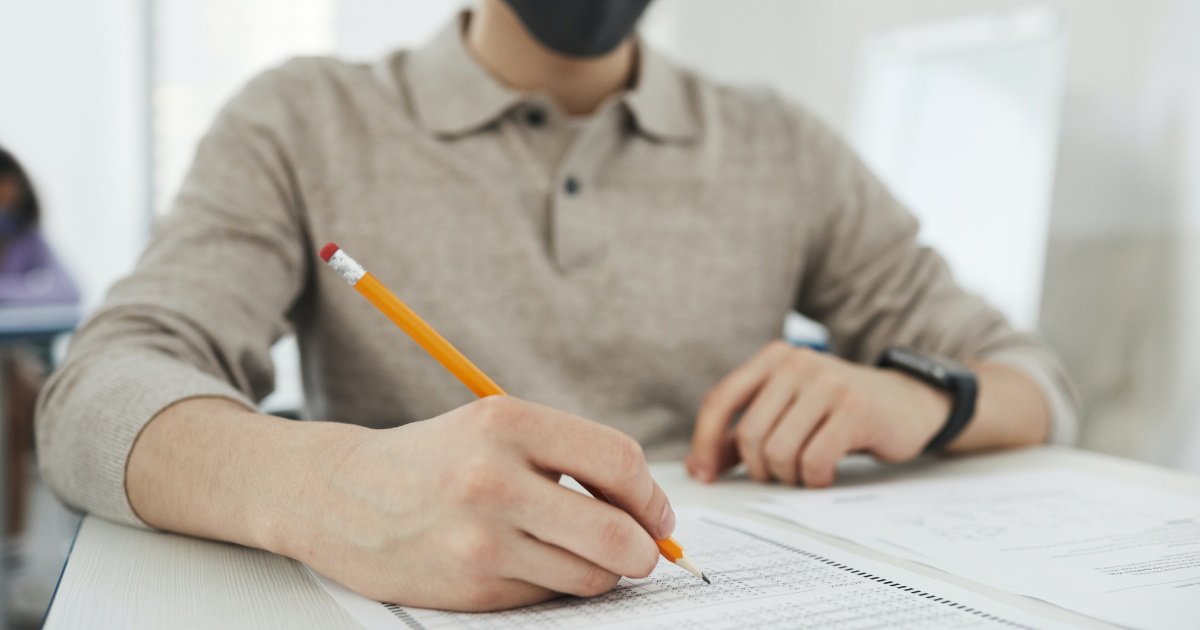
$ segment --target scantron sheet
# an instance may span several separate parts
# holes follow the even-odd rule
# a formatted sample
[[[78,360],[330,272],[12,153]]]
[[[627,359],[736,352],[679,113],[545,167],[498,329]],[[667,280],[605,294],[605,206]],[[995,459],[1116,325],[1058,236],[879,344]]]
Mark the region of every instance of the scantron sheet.
[[[1116,624],[1144,630],[1200,630],[1200,499],[1106,476],[1077,471],[1052,469],[945,479],[896,482],[827,490],[798,490],[754,507],[760,511],[994,586],[1041,599]]]
[[[371,601],[316,573],[317,580],[368,630],[480,630],[602,628],[717,630],[755,629],[856,630],[887,628],[902,630],[997,629],[1060,630],[1069,626],[1049,621],[966,590],[883,563],[867,559],[800,535],[702,508],[684,508],[677,511],[678,523],[675,535],[714,583],[710,586],[664,560],[647,579],[623,579],[611,592],[592,598],[565,597],[529,607],[495,613],[453,613],[396,606]]]

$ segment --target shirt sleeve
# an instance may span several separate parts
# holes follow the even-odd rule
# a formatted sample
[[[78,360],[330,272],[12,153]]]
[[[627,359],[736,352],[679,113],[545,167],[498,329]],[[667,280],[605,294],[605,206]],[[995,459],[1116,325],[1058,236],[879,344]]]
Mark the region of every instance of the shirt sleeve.
[[[115,521],[144,526],[131,507],[124,489],[127,457],[142,428],[161,410],[183,399],[206,396],[224,397],[251,408],[274,387],[270,347],[287,329],[286,315],[301,297],[312,268],[312,253],[307,251],[301,202],[290,158],[294,130],[300,127],[283,96],[297,78],[284,67],[256,79],[224,109],[198,148],[194,163],[170,213],[161,223],[133,273],[114,286],[97,312],[77,331],[65,361],[43,389],[39,399],[36,423],[39,464],[49,486],[68,505]]]
[[[795,307],[800,313],[824,324],[829,330],[833,349],[847,359],[871,364],[888,345],[901,345],[963,362],[986,360],[1004,363],[1018,369],[1036,383],[1044,395],[1052,421],[1050,441],[1056,444],[1072,444],[1077,432],[1078,397],[1059,360],[1037,335],[1015,331],[1000,312],[956,283],[945,260],[936,251],[917,242],[918,222],[889,192],[838,136],[805,112],[794,113],[800,186],[814,202],[805,271]]]

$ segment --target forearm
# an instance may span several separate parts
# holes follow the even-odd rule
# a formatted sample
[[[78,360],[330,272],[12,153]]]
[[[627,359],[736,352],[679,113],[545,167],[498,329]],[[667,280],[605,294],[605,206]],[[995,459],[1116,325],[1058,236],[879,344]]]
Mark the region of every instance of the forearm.
[[[947,448],[951,451],[966,451],[1031,445],[1044,442],[1049,434],[1051,418],[1044,395],[1039,387],[1019,370],[1005,364],[984,361],[971,366],[976,372],[979,386],[975,416],[967,427]]]
[[[159,413],[141,432],[128,458],[126,488],[131,506],[141,519],[156,528],[286,553],[295,533],[290,531],[289,511],[309,493],[339,454],[367,429],[346,424],[297,422],[254,412],[237,403],[221,398],[196,398],[177,403]]]
[[[409,606],[471,610],[506,608],[538,602],[563,592],[588,597],[607,591],[623,576],[646,577],[658,563],[658,551],[652,536],[669,537],[676,522],[665,495],[652,479],[637,442],[615,430],[563,412],[496,395],[462,406],[438,417],[382,431],[344,424],[288,421],[258,414],[232,401],[211,397],[186,400],[165,409],[148,424],[131,450],[126,480],[129,498],[140,517],[155,527],[263,548],[297,559],[367,597]],[[550,471],[561,472],[603,490],[613,505],[587,498],[558,484]]]

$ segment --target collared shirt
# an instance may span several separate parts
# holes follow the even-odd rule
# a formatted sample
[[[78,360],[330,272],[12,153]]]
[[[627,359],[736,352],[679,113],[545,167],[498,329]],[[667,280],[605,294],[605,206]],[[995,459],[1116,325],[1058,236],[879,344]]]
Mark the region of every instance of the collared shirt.
[[[780,334],[786,313],[793,308],[828,326],[835,351],[852,361],[871,362],[888,344],[902,344],[958,360],[1004,360],[1039,383],[1052,409],[1055,442],[1071,440],[1075,406],[1061,366],[1036,338],[1013,331],[998,312],[956,286],[942,258],[916,241],[917,224],[835,135],[803,110],[768,93],[752,93],[708,82],[642,46],[634,88],[613,96],[584,120],[566,117],[547,96],[509,90],[473,61],[462,40],[463,16],[420,50],[396,53],[374,65],[354,65],[331,59],[297,59],[254,80],[225,108],[203,142],[177,200],[132,275],[116,285],[103,305],[78,332],[67,359],[42,393],[38,416],[39,457],[47,482],[71,506],[137,525],[124,491],[125,462],[139,430],[159,412],[178,400],[220,395],[252,406],[273,388],[270,345],[291,329],[300,340],[306,396],[305,418],[387,428],[434,417],[473,400],[472,394],[316,258],[319,247],[332,240],[362,263],[511,394],[609,424],[639,439],[652,459],[684,455],[699,404],[709,388]]]

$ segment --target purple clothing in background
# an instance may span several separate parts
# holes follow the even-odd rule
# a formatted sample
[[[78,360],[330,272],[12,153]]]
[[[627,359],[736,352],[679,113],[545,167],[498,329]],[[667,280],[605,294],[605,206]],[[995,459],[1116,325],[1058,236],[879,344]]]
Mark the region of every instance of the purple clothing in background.
[[[23,306],[49,304],[72,304],[79,301],[79,293],[74,283],[58,262],[37,229],[30,228],[12,238],[3,254],[3,260],[0,266],[0,306]]]

